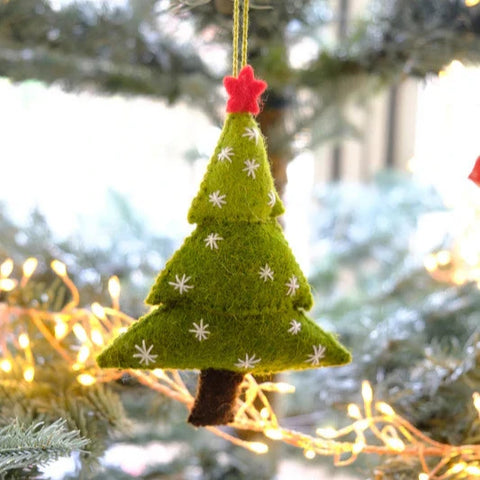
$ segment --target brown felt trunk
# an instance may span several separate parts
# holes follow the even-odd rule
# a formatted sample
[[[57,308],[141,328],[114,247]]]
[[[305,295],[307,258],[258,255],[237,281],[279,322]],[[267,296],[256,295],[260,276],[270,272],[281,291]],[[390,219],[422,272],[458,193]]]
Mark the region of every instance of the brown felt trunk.
[[[244,376],[239,373],[226,370],[207,369],[201,370],[198,382],[196,398],[189,417],[188,422],[195,426],[220,425],[228,424],[233,421],[235,413],[235,401],[239,394],[239,388]]]

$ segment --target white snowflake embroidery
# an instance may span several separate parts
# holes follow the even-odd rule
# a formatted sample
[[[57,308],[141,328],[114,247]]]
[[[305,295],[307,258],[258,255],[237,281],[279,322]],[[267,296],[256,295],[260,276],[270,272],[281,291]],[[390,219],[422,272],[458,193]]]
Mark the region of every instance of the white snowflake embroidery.
[[[256,177],[256,169],[260,167],[260,164],[256,163],[254,159],[248,160],[248,159],[243,163],[247,166],[241,171],[247,171],[247,176],[250,176],[255,179]]]
[[[234,154],[233,149],[230,147],[224,147],[217,156],[217,159],[222,162],[226,160],[230,163],[232,163],[232,158],[230,157],[234,156]]]
[[[255,365],[261,361],[261,359],[256,359],[255,356],[257,355],[253,354],[250,358],[248,354],[247,353],[244,360],[238,358],[238,362],[234,365],[240,368],[249,369],[254,367]]]
[[[248,137],[249,140],[255,140],[255,143],[258,144],[258,141],[260,137],[260,133],[258,129],[251,127],[246,127],[245,129],[245,133],[241,136],[244,137]]]
[[[296,335],[301,329],[302,324],[294,319],[292,319],[290,323],[291,327],[291,328],[287,329],[289,330],[287,331],[293,335]]]
[[[310,363],[313,365],[319,365],[321,359],[324,357],[325,353],[325,347],[321,345],[315,346],[314,344],[313,348],[314,352],[315,353],[308,355],[308,359],[305,361]]]
[[[210,247],[210,249],[218,249],[218,245],[217,242],[223,240],[222,236],[221,238],[217,233],[210,233],[204,240],[206,244],[206,247]]]
[[[139,345],[135,345],[135,349],[139,352],[134,354],[133,355],[134,358],[139,358],[139,363],[141,364],[145,363],[146,366],[148,366],[150,362],[154,363],[158,355],[150,353],[153,347],[153,344],[148,347],[148,350],[144,339],[142,341],[142,346],[140,347]]]
[[[288,295],[292,296],[296,294],[297,289],[299,289],[300,288],[297,277],[294,275],[292,275],[288,283],[284,284],[288,287],[288,290],[286,294],[288,297]]]
[[[276,202],[276,196],[274,191],[272,189],[268,194],[269,201],[268,202],[268,206],[272,207],[273,208]]]
[[[188,292],[188,290],[194,288],[192,285],[188,285],[187,283],[190,279],[192,277],[187,277],[184,273],[180,279],[179,275],[175,275],[175,282],[168,282],[169,284],[173,286],[175,290],[178,290],[180,294],[183,294],[184,292]]]
[[[269,279],[273,281],[274,272],[271,269],[267,263],[264,267],[261,267],[259,274],[260,278],[265,282]]]
[[[216,190],[218,191],[209,194],[209,200],[212,204],[213,205],[222,208],[222,205],[226,204],[226,199],[225,201],[226,194],[220,194],[220,190]]]
[[[207,330],[209,324],[203,325],[203,319],[201,319],[199,324],[198,324],[194,322],[193,323],[194,328],[188,331],[194,333],[196,338],[201,342],[203,340],[207,339],[211,332]]]

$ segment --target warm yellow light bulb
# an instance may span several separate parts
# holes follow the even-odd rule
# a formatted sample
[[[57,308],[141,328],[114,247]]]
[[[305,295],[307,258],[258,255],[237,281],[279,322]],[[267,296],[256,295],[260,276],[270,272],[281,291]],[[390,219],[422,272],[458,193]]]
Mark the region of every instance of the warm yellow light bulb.
[[[295,391],[295,386],[292,385],[284,382],[278,382],[273,384],[274,385],[273,390],[280,393],[294,393]]]
[[[473,395],[473,400],[474,406],[480,416],[480,395],[478,392],[474,392]]]
[[[468,7],[473,7],[479,4],[480,2],[480,0],[465,0],[465,5]]]
[[[350,403],[347,408],[348,415],[352,418],[356,419],[358,420],[362,418],[362,415],[360,409],[356,404],[352,403]]]
[[[444,266],[450,263],[451,261],[451,254],[448,250],[443,250],[436,253],[436,260],[439,265]]]
[[[85,363],[88,358],[90,354],[90,350],[88,346],[86,345],[82,345],[77,355],[77,362],[81,364]]]
[[[432,272],[436,270],[438,266],[437,259],[435,255],[433,254],[429,254],[424,260],[424,266],[427,271]]]
[[[92,329],[91,334],[91,338],[93,343],[98,346],[103,346],[104,344],[104,339],[102,334],[100,330],[98,329]]]
[[[314,458],[315,458],[316,454],[315,451],[308,449],[306,450],[304,450],[304,455],[306,459],[311,460]]]
[[[259,385],[261,389],[267,392],[290,393],[295,393],[295,387],[285,382],[264,382]]]
[[[283,438],[283,434],[281,430],[276,428],[267,428],[264,432],[265,436],[266,436],[271,439],[276,440],[280,440]]]
[[[361,388],[363,398],[366,403],[370,403],[372,401],[373,397],[373,393],[372,388],[369,382],[365,380],[362,383],[362,390]]]
[[[268,419],[270,415],[270,412],[268,408],[265,407],[260,410],[260,415],[262,419]]]
[[[371,423],[369,419],[367,418],[365,419],[359,420],[355,422],[355,430],[358,431],[363,431],[367,430],[370,426]]]
[[[152,372],[154,376],[160,379],[165,378],[165,373],[163,369],[156,368],[158,369],[154,369]]]
[[[98,318],[102,319],[106,318],[105,311],[104,309],[99,303],[95,302],[91,305],[92,311]]]
[[[377,402],[375,405],[376,409],[381,413],[387,416],[393,416],[395,415],[395,411],[394,410],[391,406],[384,402]]]
[[[30,344],[30,341],[28,335],[25,333],[23,333],[19,335],[18,340],[19,344],[22,349],[26,349]]]
[[[109,279],[108,284],[108,288],[110,295],[113,299],[118,299],[120,295],[120,284],[119,279],[117,276],[113,276]]]
[[[0,291],[7,291],[5,292],[11,291],[17,286],[18,282],[14,279],[4,278],[0,278]]]
[[[386,445],[393,450],[400,452],[401,452],[405,449],[405,445],[403,441],[401,439],[397,438],[387,438],[385,441]]]
[[[95,382],[96,384],[96,379],[92,375],[83,373],[77,376],[77,381],[81,384],[85,386],[89,386],[94,384]]]
[[[438,73],[438,77],[440,78],[444,78],[448,76],[448,73],[446,69],[441,69]]]
[[[468,465],[464,470],[466,473],[472,476],[471,478],[476,478],[480,477],[480,467],[473,465]]]
[[[254,452],[258,454],[264,454],[268,452],[268,447],[265,443],[261,442],[250,442],[247,444],[247,448]]]
[[[54,272],[61,277],[65,277],[67,274],[66,265],[62,262],[56,259],[51,262],[51,267]]]
[[[34,257],[30,257],[24,262],[23,267],[23,276],[29,278],[33,274],[36,269],[38,264],[38,260]]]
[[[332,427],[327,427],[325,428],[317,428],[316,431],[317,435],[318,435],[325,438],[330,439],[336,438],[338,435],[337,431]]]
[[[12,368],[12,365],[9,359],[3,359],[0,363],[0,368],[6,373],[7,373],[11,372]]]
[[[81,324],[77,323],[72,327],[73,332],[77,338],[80,342],[85,343],[89,340],[88,339],[86,332],[84,328]]]
[[[448,474],[457,474],[461,472],[466,468],[466,464],[463,462],[459,462],[454,465],[448,470]]]
[[[29,366],[24,369],[23,374],[24,379],[28,382],[32,382],[34,378],[35,372],[34,368],[33,366]]]
[[[64,338],[67,333],[67,326],[65,322],[61,319],[57,317],[56,322],[54,327],[54,331],[56,339],[60,340]]]
[[[4,277],[8,277],[11,273],[13,269],[14,264],[12,259],[11,258],[7,258],[0,266],[0,276]]]
[[[356,455],[357,455],[360,453],[361,453],[365,446],[365,442],[362,440],[357,440],[353,445],[352,449],[352,453]]]

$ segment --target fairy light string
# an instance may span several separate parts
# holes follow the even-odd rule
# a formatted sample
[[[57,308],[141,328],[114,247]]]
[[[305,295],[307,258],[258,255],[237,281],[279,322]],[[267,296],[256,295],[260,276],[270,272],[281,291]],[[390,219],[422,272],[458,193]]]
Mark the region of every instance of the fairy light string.
[[[318,428],[314,436],[283,427],[268,400],[266,392],[293,393],[296,387],[284,382],[271,382],[257,383],[253,376],[246,375],[242,387],[243,396],[237,402],[237,411],[234,421],[230,425],[233,429],[258,432],[264,435],[266,441],[246,441],[216,427],[206,428],[212,433],[236,445],[258,454],[268,453],[268,442],[279,441],[301,449],[306,459],[312,460],[317,455],[332,457],[334,465],[341,466],[352,464],[361,455],[371,455],[417,457],[422,470],[417,480],[453,480],[457,478],[475,478],[480,476],[480,445],[448,445],[431,439],[398,414],[387,402],[375,401],[371,385],[365,380],[362,384],[361,393],[363,405],[349,403],[346,414],[353,420],[347,425],[338,429],[332,427]],[[0,305],[0,382],[8,382],[15,378],[15,361],[20,362],[21,380],[31,385],[35,380],[35,372],[43,366],[35,364],[35,343],[41,335],[70,370],[79,383],[87,387],[99,382],[103,383],[115,380],[127,373],[149,388],[190,408],[194,399],[177,370],[98,369],[95,360],[96,356],[108,342],[131,325],[135,320],[119,310],[120,283],[117,277],[112,277],[108,284],[112,307],[95,303],[89,308],[80,308],[80,295],[62,262],[53,261],[51,267],[70,291],[72,301],[59,311],[49,311],[15,305],[3,300]],[[6,297],[17,288],[24,288],[32,276],[38,263],[31,259],[25,264],[21,281],[9,277],[13,270],[13,262],[9,259],[0,266],[0,278],[11,282],[0,282],[0,290]],[[475,392],[472,397],[474,409],[480,418],[480,393]]]

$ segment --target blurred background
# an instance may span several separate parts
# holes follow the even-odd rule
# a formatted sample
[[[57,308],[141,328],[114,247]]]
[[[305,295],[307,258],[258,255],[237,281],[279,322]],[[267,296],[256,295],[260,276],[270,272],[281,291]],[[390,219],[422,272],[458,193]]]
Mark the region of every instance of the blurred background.
[[[480,192],[467,178],[480,152],[477,121],[480,116],[480,5],[474,0],[254,0],[250,10],[249,62],[269,85],[259,122],[266,137],[274,179],[288,211],[282,218],[287,238],[316,295],[313,316],[325,329],[336,332],[353,353],[354,362],[346,367],[284,375],[298,390],[292,395],[275,399],[275,408],[286,427],[311,433],[318,427],[342,425],[346,405],[359,400],[361,380],[369,379],[378,395],[431,437],[452,444],[480,443],[480,424],[471,404],[472,392],[480,390],[480,222]],[[0,11],[0,263],[10,257],[18,266],[29,257],[37,257],[39,281],[49,282],[48,266],[54,258],[63,261],[80,291],[82,305],[107,301],[107,280],[115,274],[122,284],[121,310],[136,318],[147,310],[142,303],[156,274],[192,229],[185,217],[221,131],[226,99],[221,78],[231,72],[232,0],[1,0]],[[202,431],[194,431],[184,421],[185,409],[133,382],[111,386],[110,407],[123,406],[108,429],[99,420],[82,433],[98,440],[86,455],[71,455],[45,467],[10,470],[10,478],[289,479],[301,474],[304,479],[417,479],[421,467],[416,459],[366,457],[343,469],[333,469],[331,459],[305,458],[301,451],[281,444],[259,457]],[[44,405],[53,400],[35,390],[13,402],[2,385],[0,423],[55,417]],[[0,301],[32,305],[40,294],[32,289],[19,298],[0,292]]]

